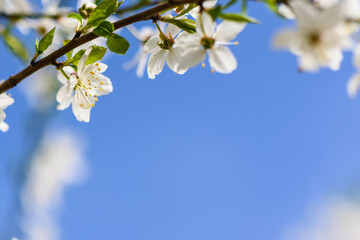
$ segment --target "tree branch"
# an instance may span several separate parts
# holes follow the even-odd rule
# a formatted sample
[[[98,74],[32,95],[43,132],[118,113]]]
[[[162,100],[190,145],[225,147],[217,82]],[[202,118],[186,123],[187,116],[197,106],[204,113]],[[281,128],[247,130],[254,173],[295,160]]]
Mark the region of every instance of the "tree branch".
[[[43,68],[50,65],[54,62],[59,58],[77,47],[78,47],[99,37],[92,32],[90,32],[72,40],[70,42],[46,57],[31,64],[27,67],[15,75],[11,76],[4,82],[0,86],[0,94],[5,92],[14,87],[23,80],[34,73]],[[115,29],[119,29],[128,25],[138,22],[148,20],[153,16],[167,10],[184,4],[193,3],[197,3],[199,0],[173,0],[166,3],[163,3],[142,12],[138,13],[117,21],[113,23]]]

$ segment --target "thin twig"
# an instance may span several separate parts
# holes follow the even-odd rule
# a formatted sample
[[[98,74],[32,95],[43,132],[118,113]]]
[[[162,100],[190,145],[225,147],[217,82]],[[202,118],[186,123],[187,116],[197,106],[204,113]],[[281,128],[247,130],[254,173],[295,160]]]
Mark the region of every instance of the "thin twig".
[[[70,42],[46,57],[31,64],[24,69],[18,73],[12,76],[0,85],[0,94],[14,87],[23,80],[31,75],[37,71],[53,63],[59,58],[77,47],[78,47],[99,37],[92,32],[90,32],[72,40]],[[119,29],[128,25],[141,21],[149,20],[151,17],[164,11],[184,4],[193,3],[197,3],[199,0],[173,0],[173,1],[160,4],[147,10],[138,13],[117,21],[113,23],[115,29]]]

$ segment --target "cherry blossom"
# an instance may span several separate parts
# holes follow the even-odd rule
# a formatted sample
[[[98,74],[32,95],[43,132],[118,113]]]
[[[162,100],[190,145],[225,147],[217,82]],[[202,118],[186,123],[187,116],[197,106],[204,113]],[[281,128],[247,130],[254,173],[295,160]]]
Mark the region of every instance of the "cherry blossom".
[[[14,101],[10,96],[5,93],[1,93],[3,94],[0,94],[0,131],[5,132],[7,132],[9,128],[8,124],[5,123],[4,120],[6,117],[6,113],[5,115],[4,109],[6,109],[6,108],[14,103]]]
[[[343,57],[342,50],[349,48],[351,43],[342,25],[343,21],[343,17],[342,6],[338,4],[331,7],[325,10],[321,11],[316,8],[311,4],[304,1],[293,1],[291,5],[296,16],[298,24],[298,29],[296,30],[288,29],[281,32],[275,37],[274,44],[276,48],[287,48],[299,58],[299,69],[306,71],[315,71],[322,67],[328,67],[333,70],[338,70]]]
[[[168,67],[175,72],[179,74],[184,74],[188,68],[179,69],[179,60],[183,51],[183,49],[176,44],[176,41],[181,41],[181,36],[176,37],[182,29],[170,24],[166,27],[165,33],[161,33],[152,37],[145,43],[144,48],[144,52],[151,54],[148,63],[147,69],[148,77],[152,79],[162,71],[166,61],[168,66]]]
[[[80,60],[78,65],[78,69],[77,73],[72,67],[64,67],[63,72],[59,71],[58,74],[58,79],[63,85],[58,92],[56,98],[59,104],[57,107],[58,110],[63,110],[67,108],[72,104],[72,109],[74,114],[78,121],[90,122],[90,112],[96,101],[98,101],[98,97],[104,95],[108,94],[113,91],[113,87],[109,78],[108,78],[101,74],[107,69],[107,65],[102,63],[94,63],[86,66],[86,62],[91,52],[92,48],[90,46],[86,51]]]
[[[246,24],[230,21],[224,21],[216,27],[216,23],[213,20],[210,15],[205,12],[196,19],[196,34],[183,33],[179,44],[185,51],[181,59],[179,69],[186,69],[194,66],[204,61],[207,52],[209,55],[209,60],[211,68],[220,73],[231,73],[237,68],[237,60],[233,54],[227,46],[237,44],[237,42],[229,42],[235,39],[238,34],[245,28]]]

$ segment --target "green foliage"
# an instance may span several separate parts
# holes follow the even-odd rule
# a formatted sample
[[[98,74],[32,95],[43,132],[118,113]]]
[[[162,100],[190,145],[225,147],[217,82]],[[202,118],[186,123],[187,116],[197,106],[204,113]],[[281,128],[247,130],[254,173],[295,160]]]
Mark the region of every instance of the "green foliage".
[[[93,45],[92,48],[92,50],[87,60],[86,65],[91,64],[102,59],[104,56],[107,50],[106,48],[101,46]],[[75,66],[77,66],[81,58],[84,54],[86,50],[84,49],[80,50],[75,54],[75,55],[64,62],[64,65],[68,65],[72,64]]]
[[[265,0],[265,2],[268,8],[273,12],[277,14],[278,14],[277,1],[278,0]]]
[[[181,11],[180,12],[177,16],[174,17],[177,18],[186,14],[190,11],[196,7],[197,7],[197,4],[191,3],[193,4],[189,4],[187,8],[186,8]]]
[[[110,51],[120,54],[125,54],[127,51],[130,45],[128,41],[124,38],[116,34],[113,34],[109,36],[106,43]]]
[[[259,22],[258,20],[251,17],[247,16],[243,14],[229,13],[222,13],[217,16],[220,18],[226,20],[240,22],[256,23],[260,23]]]
[[[82,21],[82,18],[80,14],[76,13],[71,13],[66,17],[71,18],[78,20],[80,23],[81,25]]]
[[[96,35],[108,38],[112,33],[114,30],[114,26],[111,22],[107,21],[104,21],[100,23],[93,31]]]
[[[164,22],[172,24],[189,33],[195,33],[196,31],[196,26],[195,21],[188,19],[177,19],[170,17],[162,17],[160,20]]]
[[[28,61],[29,57],[28,51],[27,50],[24,44],[17,38],[13,35],[11,33],[9,29],[8,29],[4,31],[2,36],[5,43],[8,48],[18,57],[23,61],[25,62]]]
[[[97,27],[100,23],[108,18],[111,14],[115,13],[118,7],[118,3],[117,0],[105,0],[101,2],[97,5],[97,6],[91,13],[86,26],[84,30],[94,27]]]
[[[42,54],[52,43],[55,31],[55,27],[47,33],[40,41],[36,40],[35,44],[35,48],[38,56],[39,55]]]

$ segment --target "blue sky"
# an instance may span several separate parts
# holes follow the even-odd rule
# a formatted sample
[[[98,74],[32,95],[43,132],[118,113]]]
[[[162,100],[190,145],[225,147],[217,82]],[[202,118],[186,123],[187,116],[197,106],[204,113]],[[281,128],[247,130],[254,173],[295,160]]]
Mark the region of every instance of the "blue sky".
[[[63,239],[70,240],[80,239],[175,240],[221,239],[274,240],[280,239],[283,231],[299,219],[313,202],[336,194],[351,195],[359,180],[360,162],[360,98],[350,99],[346,93],[346,82],[355,71],[352,65],[351,54],[346,53],[340,72],[322,70],[318,74],[298,73],[295,57],[287,52],[275,52],[271,46],[272,36],[285,25],[292,25],[274,16],[260,3],[250,3],[250,14],[261,21],[261,25],[248,25],[238,38],[240,45],[231,47],[238,59],[238,69],[231,75],[212,74],[208,68],[197,67],[188,71],[184,76],[177,75],[167,69],[154,80],[136,78],[134,70],[124,71],[121,66],[137,51],[137,44],[132,45],[127,56],[109,56],[105,61],[110,67],[105,73],[113,82],[115,92],[102,98],[92,112],[90,124],[77,122],[70,109],[55,114],[47,128],[55,130],[69,129],[86,138],[86,155],[91,171],[88,180],[84,184],[66,189],[64,205],[59,218]],[[30,109],[18,88],[10,92],[17,102],[6,110],[11,128],[8,133],[0,135],[0,221],[5,222],[6,211],[11,201],[11,191],[10,179],[13,167],[24,145],[24,124]],[[1,79],[22,69],[18,60],[12,58],[1,43],[0,52]],[[124,36],[134,40],[125,30]]]

